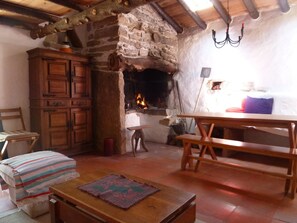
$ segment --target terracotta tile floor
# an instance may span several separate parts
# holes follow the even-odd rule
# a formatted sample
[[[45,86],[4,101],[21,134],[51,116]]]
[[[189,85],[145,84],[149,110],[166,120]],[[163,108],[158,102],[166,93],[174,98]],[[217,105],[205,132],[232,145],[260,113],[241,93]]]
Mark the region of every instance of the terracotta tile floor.
[[[137,157],[133,157],[132,153],[121,155],[117,155],[106,157],[91,154],[75,156],[78,171],[82,174],[88,172],[103,169],[109,169],[126,173],[191,192],[196,194],[197,200],[196,216],[199,222],[206,222],[215,223],[219,222],[254,223],[264,223],[297,222],[297,197],[293,200],[283,195],[284,185],[284,180],[279,178],[271,177],[264,175],[250,173],[225,167],[215,166],[210,164],[202,163],[198,172],[192,170],[180,171],[180,162],[182,154],[182,148],[154,143],[147,143],[150,152],[141,151],[137,153]],[[237,154],[229,158],[218,157],[221,159],[227,159],[236,162],[242,162],[246,165],[251,165],[267,169],[273,168],[281,172],[286,171],[284,167],[285,163],[281,160],[243,154]],[[2,198],[0,193],[0,212],[9,208],[9,204],[7,196]],[[277,166],[268,165],[272,163]]]

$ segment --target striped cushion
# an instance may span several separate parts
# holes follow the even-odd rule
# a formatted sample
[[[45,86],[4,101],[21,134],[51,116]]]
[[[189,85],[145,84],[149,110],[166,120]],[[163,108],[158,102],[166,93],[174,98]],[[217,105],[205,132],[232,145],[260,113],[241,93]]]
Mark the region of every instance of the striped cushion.
[[[11,186],[16,188],[16,202],[21,201],[25,199],[35,197],[49,193],[49,186],[69,180],[79,176],[75,169],[76,167],[76,161],[66,156],[56,152],[50,151],[42,151],[38,152],[16,156],[2,161],[0,161],[0,175],[6,183]]]

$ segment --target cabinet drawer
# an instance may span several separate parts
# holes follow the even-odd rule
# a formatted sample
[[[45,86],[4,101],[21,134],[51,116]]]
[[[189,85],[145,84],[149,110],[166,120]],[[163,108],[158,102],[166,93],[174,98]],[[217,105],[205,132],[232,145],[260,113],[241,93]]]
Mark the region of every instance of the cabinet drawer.
[[[56,107],[54,108],[61,107],[69,107],[70,105],[70,100],[58,99],[51,99],[47,100],[30,100],[30,104],[31,108],[51,108]]]
[[[71,102],[71,106],[76,107],[82,107],[91,106],[91,100],[86,100],[86,99],[84,100],[72,100]]]
[[[67,100],[46,100],[46,106],[51,107],[62,107],[69,106],[69,104]]]

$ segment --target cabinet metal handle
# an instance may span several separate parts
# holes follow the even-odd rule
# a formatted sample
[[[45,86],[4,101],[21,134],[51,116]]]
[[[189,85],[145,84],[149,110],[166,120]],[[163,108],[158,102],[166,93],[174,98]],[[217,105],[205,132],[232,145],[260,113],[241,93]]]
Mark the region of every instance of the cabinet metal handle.
[[[71,80],[72,83],[74,81],[75,73],[73,70],[70,72]]]
[[[43,57],[42,56],[42,60],[48,60],[55,61],[56,59],[55,58]]]
[[[46,97],[55,97],[56,95],[55,94],[47,93],[43,93],[43,96]]]
[[[49,201],[50,203],[54,204],[58,203],[56,202],[58,201],[53,198],[52,197]]]
[[[44,109],[45,112],[56,112],[56,110],[54,109]]]
[[[65,105],[63,102],[53,102],[53,106],[60,106]]]
[[[69,121],[68,121],[67,125],[68,129],[72,130],[73,128],[73,121],[71,120]]]

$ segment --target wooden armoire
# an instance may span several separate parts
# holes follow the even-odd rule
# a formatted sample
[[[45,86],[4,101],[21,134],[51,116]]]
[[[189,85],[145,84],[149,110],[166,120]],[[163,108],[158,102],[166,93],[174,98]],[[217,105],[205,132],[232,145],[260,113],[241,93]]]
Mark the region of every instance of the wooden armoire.
[[[29,61],[30,115],[31,130],[40,133],[40,138],[34,150],[53,150],[68,155],[72,155],[90,151],[92,148],[92,109],[91,86],[91,78],[88,58],[84,56],[71,53],[67,53],[49,49],[36,48],[28,51]]]

